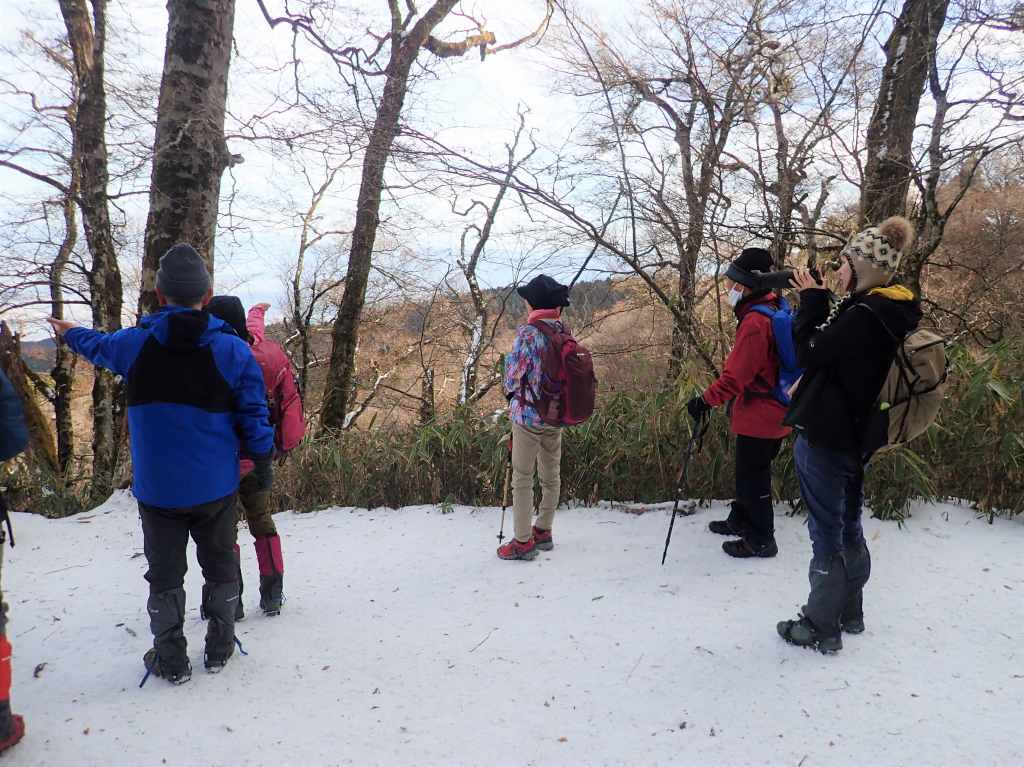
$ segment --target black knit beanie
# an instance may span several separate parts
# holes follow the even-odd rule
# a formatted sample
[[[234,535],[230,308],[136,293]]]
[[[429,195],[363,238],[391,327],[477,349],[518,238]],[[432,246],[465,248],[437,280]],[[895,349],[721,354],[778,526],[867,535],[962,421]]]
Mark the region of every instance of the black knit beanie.
[[[241,301],[237,296],[223,295],[212,297],[206,308],[209,313],[227,323],[243,341],[249,342],[250,338],[247,328],[245,310]]]
[[[181,301],[197,301],[207,294],[211,286],[211,279],[204,260],[191,245],[182,243],[173,246],[161,257],[159,269],[156,276],[156,286],[164,296]]]

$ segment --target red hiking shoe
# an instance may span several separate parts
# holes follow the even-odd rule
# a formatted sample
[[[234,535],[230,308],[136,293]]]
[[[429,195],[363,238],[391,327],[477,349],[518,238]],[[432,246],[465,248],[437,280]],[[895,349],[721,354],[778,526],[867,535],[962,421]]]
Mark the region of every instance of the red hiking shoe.
[[[546,530],[533,526],[532,530],[534,542],[537,549],[544,551],[549,551],[553,549],[554,545],[551,530]]]
[[[0,742],[0,754],[2,754],[21,740],[25,733],[25,725],[22,716],[13,713],[10,717],[10,732],[8,736]]]
[[[507,560],[533,560],[538,554],[538,549],[533,538],[524,543],[512,538],[508,543],[504,544],[497,549],[497,554],[499,558]]]

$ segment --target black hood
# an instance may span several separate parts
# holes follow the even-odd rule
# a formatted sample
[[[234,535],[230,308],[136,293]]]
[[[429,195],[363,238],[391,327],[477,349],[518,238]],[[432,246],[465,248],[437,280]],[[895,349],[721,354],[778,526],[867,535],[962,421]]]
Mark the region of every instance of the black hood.
[[[205,309],[212,315],[219,318],[228,324],[240,338],[250,343],[250,336],[247,329],[245,309],[240,299],[236,296],[224,295],[213,296]]]

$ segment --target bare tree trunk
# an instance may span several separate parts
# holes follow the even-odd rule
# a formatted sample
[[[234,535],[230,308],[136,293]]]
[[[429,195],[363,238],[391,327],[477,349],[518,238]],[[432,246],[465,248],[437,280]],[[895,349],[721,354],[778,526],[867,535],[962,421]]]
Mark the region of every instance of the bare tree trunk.
[[[169,18],[156,128],[149,212],[146,229],[139,311],[141,315],[156,310],[155,277],[161,256],[175,243],[188,242],[201,254],[214,275],[214,243],[222,173],[233,162],[224,137],[225,111],[235,8],[235,0],[168,0]]]
[[[79,173],[80,192],[79,203],[92,262],[89,277],[93,325],[98,330],[109,332],[121,328],[123,289],[107,202],[108,158],[105,139],[106,117],[106,95],[104,77],[106,18],[106,0],[92,0],[92,19],[85,0],[59,0],[72,51],[78,85],[78,100],[73,138],[72,163]],[[93,468],[90,494],[93,501],[104,500],[112,490],[117,458],[121,404],[121,392],[110,372],[96,370],[93,389]]]
[[[906,0],[884,47],[886,58],[877,99],[867,131],[867,157],[860,195],[860,217],[862,224],[875,224],[890,216],[904,213],[912,169],[912,143],[920,101],[929,71],[929,61],[934,57],[937,39],[945,22],[949,0]]]
[[[72,463],[74,452],[74,432],[71,411],[75,356],[64,343],[56,343],[55,360],[51,375],[54,382],[52,400],[55,416],[58,467],[61,474],[66,476]],[[65,223],[65,234],[57,255],[49,270],[49,287],[51,302],[51,316],[60,319],[64,318],[63,274],[77,241],[77,211],[75,199],[78,194],[77,170],[72,166],[71,183],[63,201],[62,209]]]
[[[364,158],[344,294],[332,329],[332,350],[321,420],[322,426],[327,429],[343,428],[354,389],[355,360],[361,319],[372,260],[372,254],[379,222],[379,213],[384,176],[393,141],[397,134],[411,67],[435,26],[447,16],[459,0],[438,0],[416,24],[407,36],[393,35],[391,56],[387,70],[387,77]]]
[[[419,420],[421,425],[425,425],[434,420],[436,416],[435,395],[435,389],[434,385],[435,373],[433,368],[427,368],[424,372],[421,382],[421,402],[419,412]]]

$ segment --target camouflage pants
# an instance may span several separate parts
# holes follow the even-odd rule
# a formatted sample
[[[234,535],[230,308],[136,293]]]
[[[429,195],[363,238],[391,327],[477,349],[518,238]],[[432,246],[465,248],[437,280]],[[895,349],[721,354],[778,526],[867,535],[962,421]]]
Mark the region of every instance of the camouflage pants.
[[[239,506],[239,520],[246,519],[250,532],[254,538],[273,536],[277,534],[276,528],[272,515],[270,491],[258,491],[255,473],[250,473],[241,479],[238,492]]]

